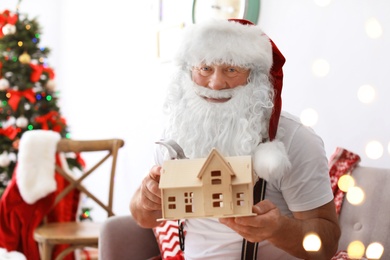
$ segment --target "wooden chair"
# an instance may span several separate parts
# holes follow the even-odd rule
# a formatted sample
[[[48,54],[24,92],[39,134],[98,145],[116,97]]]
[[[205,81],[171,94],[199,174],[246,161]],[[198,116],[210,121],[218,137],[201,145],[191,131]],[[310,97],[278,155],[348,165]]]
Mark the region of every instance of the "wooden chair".
[[[61,167],[56,164],[56,172],[62,175],[69,183],[56,197],[53,207],[73,189],[77,189],[94,201],[106,211],[109,217],[114,215],[113,209],[113,201],[114,179],[116,167],[116,163],[119,149],[124,146],[124,141],[120,139],[94,140],[81,140],[61,139],[58,143],[57,148],[57,152],[74,152],[83,154],[83,152],[97,152],[99,160],[90,168],[87,164],[87,168],[77,179]],[[44,223],[34,231],[34,240],[38,243],[41,260],[51,260],[54,245],[70,245],[56,257],[56,260],[62,259],[67,255],[77,249],[88,247],[96,247],[97,249],[100,227],[100,223],[85,221],[81,222],[71,222],[49,223]],[[82,181],[96,171],[95,170],[111,157],[111,169],[108,192],[108,200],[104,203],[83,185]]]

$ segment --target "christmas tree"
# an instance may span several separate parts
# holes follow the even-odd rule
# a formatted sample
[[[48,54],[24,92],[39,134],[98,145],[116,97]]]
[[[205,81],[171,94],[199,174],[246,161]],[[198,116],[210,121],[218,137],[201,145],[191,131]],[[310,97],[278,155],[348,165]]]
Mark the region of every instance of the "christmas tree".
[[[48,48],[39,46],[41,34],[41,29],[36,18],[32,19],[18,11],[14,12],[5,9],[0,15],[0,198],[13,174],[17,159],[19,141],[24,132],[39,129],[56,131],[64,138],[69,138],[68,127],[58,105],[58,93],[54,80],[55,74],[53,69],[48,64],[48,57],[50,52]],[[68,155],[67,161],[70,167],[80,167],[80,158],[76,155]]]

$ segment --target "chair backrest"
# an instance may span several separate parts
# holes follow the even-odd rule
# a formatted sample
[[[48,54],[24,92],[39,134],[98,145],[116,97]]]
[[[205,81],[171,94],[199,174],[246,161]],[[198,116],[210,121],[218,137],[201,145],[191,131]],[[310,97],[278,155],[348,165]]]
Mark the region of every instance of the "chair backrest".
[[[363,244],[363,249],[367,249],[372,243],[378,243],[384,247],[382,258],[366,257],[370,259],[390,259],[390,240],[389,236],[390,224],[390,169],[360,166],[353,170],[352,175],[355,181],[355,186],[360,188],[364,194],[364,199],[362,203],[357,205],[353,205],[345,197],[344,199],[339,219],[342,232],[339,243],[339,250],[346,250],[351,242],[358,241]],[[380,251],[376,249],[377,253]]]
[[[81,155],[85,152],[103,152],[103,156],[99,153],[98,158],[93,165],[86,165],[86,169],[81,172],[81,175],[76,178],[64,168],[56,164],[56,171],[66,179],[70,184],[62,190],[56,197],[53,207],[54,207],[72,190],[76,188],[95,202],[104,209],[109,217],[114,215],[113,208],[114,176],[115,178],[116,167],[118,154],[118,150],[124,145],[124,141],[121,139],[88,140],[83,140],[61,139],[57,145],[57,153],[80,153]],[[82,181],[96,171],[103,163],[111,158],[111,164],[109,181],[108,200],[104,201],[98,198],[94,193],[87,189],[85,185],[83,185]]]

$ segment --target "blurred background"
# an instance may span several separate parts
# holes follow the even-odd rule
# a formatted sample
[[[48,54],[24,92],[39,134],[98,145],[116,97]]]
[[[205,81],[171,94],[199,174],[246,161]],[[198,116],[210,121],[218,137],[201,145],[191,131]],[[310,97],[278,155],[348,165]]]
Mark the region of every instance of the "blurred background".
[[[181,29],[192,22],[192,0],[145,0],[141,1],[103,0],[98,1],[86,0],[24,0],[19,5],[19,12],[37,18],[42,27],[41,45],[50,48],[49,64],[55,71],[55,79],[61,110],[67,121],[72,138],[79,139],[86,138],[91,139],[120,137],[127,142],[120,152],[117,171],[114,209],[118,215],[129,214],[128,206],[131,196],[153,164],[154,142],[160,138],[162,120],[161,108],[170,74],[170,58],[180,35]],[[390,2],[386,0],[260,0],[258,23],[279,48],[287,59],[284,69],[283,109],[301,118],[302,123],[312,127],[323,139],[328,157],[340,146],[361,156],[361,165],[385,168],[390,168],[390,81],[389,77],[390,43]],[[18,0],[1,0],[0,10],[8,9],[14,11]],[[101,186],[103,192],[107,183],[103,178],[87,180],[92,184]],[[96,220],[100,218],[98,209],[92,214]]]

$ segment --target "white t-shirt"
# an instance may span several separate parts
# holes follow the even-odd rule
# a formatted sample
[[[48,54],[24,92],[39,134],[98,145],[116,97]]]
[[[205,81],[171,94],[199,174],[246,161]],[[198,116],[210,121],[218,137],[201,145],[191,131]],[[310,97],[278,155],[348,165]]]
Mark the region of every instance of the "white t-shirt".
[[[285,173],[281,179],[267,181],[265,197],[275,204],[279,209],[282,215],[292,216],[292,211],[304,211],[313,209],[323,205],[329,202],[334,198],[331,190],[328,167],[328,161],[325,153],[322,139],[311,129],[302,125],[294,116],[283,112],[280,118],[278,130],[278,139],[284,143],[288,156],[292,166],[289,172]],[[186,233],[185,242],[185,258],[189,260],[201,259],[230,260],[235,260],[240,259],[243,238],[235,232],[223,224],[219,223],[218,219],[206,218],[193,218],[185,220],[185,229]],[[257,255],[259,259],[276,260],[291,259],[297,259],[272,245],[265,240],[259,244]],[[156,158],[156,162],[161,164],[161,158]]]

